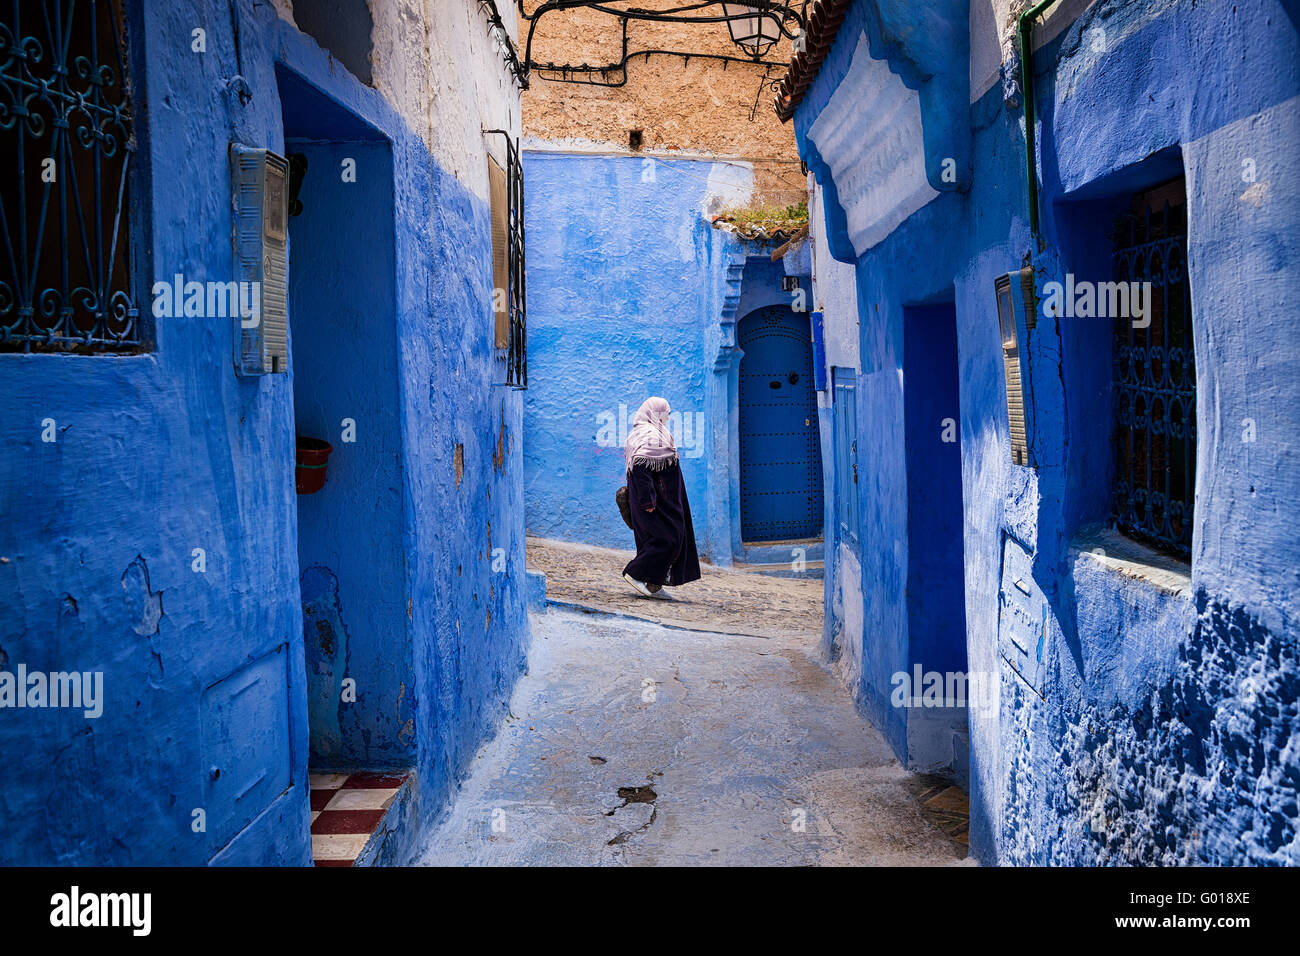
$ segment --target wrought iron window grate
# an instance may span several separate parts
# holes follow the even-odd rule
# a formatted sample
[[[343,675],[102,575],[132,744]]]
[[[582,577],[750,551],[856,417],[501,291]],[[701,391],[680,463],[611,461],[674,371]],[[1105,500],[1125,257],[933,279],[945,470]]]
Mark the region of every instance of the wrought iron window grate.
[[[0,12],[0,146],[12,171],[0,178],[0,226],[5,249],[0,261],[0,352],[101,352],[138,350],[145,342],[137,295],[138,282],[131,224],[134,137],[123,0],[16,0]]]
[[[1113,490],[1112,518],[1120,530],[1186,560],[1190,554],[1194,504],[1196,455],[1195,362],[1186,251],[1186,210],[1184,183],[1181,179],[1136,197],[1129,212],[1121,216],[1115,227],[1113,261],[1115,281],[1151,283],[1147,328],[1135,328],[1131,316],[1115,319],[1113,398],[1115,410],[1116,478]]]
[[[507,260],[506,316],[504,342],[498,339],[505,365],[505,380],[500,384],[519,389],[527,389],[525,242],[523,172],[520,152],[517,144],[505,130],[490,129],[482,132],[500,134],[504,138],[507,150],[507,160],[505,190],[505,236]]]

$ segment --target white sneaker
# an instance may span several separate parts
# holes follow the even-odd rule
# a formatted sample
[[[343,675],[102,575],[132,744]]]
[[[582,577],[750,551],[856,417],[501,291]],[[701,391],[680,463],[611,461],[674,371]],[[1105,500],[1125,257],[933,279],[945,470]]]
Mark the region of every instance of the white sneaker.
[[[646,597],[652,597],[654,596],[645,583],[636,580],[625,572],[622,576],[637,592]]]

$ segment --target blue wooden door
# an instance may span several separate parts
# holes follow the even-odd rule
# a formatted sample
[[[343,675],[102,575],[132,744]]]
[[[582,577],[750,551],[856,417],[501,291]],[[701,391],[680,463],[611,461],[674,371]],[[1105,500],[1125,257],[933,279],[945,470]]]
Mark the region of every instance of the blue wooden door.
[[[738,341],[743,353],[739,379],[740,480],[742,540],[756,542],[814,537],[821,533],[823,521],[823,496],[819,447],[819,432],[808,317],[782,305],[755,310],[740,321]]]

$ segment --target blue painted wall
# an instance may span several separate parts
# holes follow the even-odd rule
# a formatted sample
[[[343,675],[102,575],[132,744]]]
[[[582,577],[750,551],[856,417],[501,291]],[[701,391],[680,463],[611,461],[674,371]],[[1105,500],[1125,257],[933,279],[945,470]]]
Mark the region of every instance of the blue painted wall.
[[[386,140],[321,143],[290,138],[285,150],[307,157],[308,167],[299,196],[304,211],[290,220],[291,259],[289,300],[293,339],[295,426],[298,434],[328,440],[333,447],[321,492],[297,497],[299,560],[307,670],[311,766],[314,771],[350,767],[397,768],[413,766],[415,693],[406,602],[397,329],[394,322],[395,253],[392,154]],[[301,135],[313,127],[319,136],[337,135],[327,108],[291,77],[282,78],[295,89],[285,96],[286,128]],[[355,181],[343,181],[344,162],[355,163]]]
[[[1300,542],[1288,517],[1300,496],[1300,384],[1293,373],[1297,350],[1295,249],[1300,197],[1287,168],[1300,138],[1300,56],[1293,19],[1273,0],[1231,4],[1101,3],[1093,5],[1037,56],[1043,248],[1027,229],[1021,112],[1006,109],[997,86],[968,108],[963,94],[924,108],[927,169],[933,130],[951,130],[951,115],[969,115],[973,162],[968,191],[940,195],[860,256],[847,243],[843,190],[828,190],[831,251],[855,263],[861,324],[860,429],[863,627],[860,704],[906,757],[903,720],[887,702],[888,676],[911,655],[903,585],[916,518],[903,465],[909,441],[904,353],[910,307],[953,290],[957,323],[968,667],[997,677],[999,706],[970,716],[971,851],[989,863],[1300,863],[1297,829],[1297,624]],[[998,275],[1032,263],[1038,283],[1106,275],[1110,245],[1101,232],[1122,196],[1178,173],[1187,175],[1198,382],[1198,494],[1192,559],[1178,584],[1153,572],[1140,581],[1118,570],[1115,544],[1107,560],[1092,555],[1092,527],[1105,520],[1110,476],[1110,325],[1096,320],[1041,322],[1030,342],[1038,469],[1011,465],[993,283]],[[1008,533],[1029,544],[1034,588],[1048,605],[1041,679],[1034,691],[1001,660],[999,602],[1003,538]],[[794,120],[802,149],[823,185],[830,175],[807,131],[843,78],[860,29],[877,42],[900,11],[858,2]],[[1252,62],[1251,70],[1205,71],[1205,62]],[[1106,30],[1104,53],[1087,40],[1094,27]],[[1248,418],[1260,437],[1243,441]],[[1245,180],[1247,158],[1258,172]]]
[[[492,346],[490,213],[486,204],[463,187],[457,179],[426,158],[411,182],[399,186],[399,195],[417,201],[421,223],[432,223],[432,231],[399,232],[398,262],[434,264],[410,270],[415,307],[402,320],[403,429],[407,446],[407,578],[413,624],[420,792],[419,819],[427,821],[444,809],[477,750],[507,715],[510,690],[524,669],[528,635],[523,523],[522,394],[495,385],[506,373]]]
[[[153,351],[129,357],[0,355],[0,400],[10,412],[0,424],[1,589],[12,597],[0,611],[0,669],[103,671],[106,700],[98,720],[60,709],[0,711],[0,747],[9,762],[0,785],[0,860],[9,863],[148,864],[306,864],[310,862],[307,795],[308,709],[301,587],[329,587],[308,574],[300,584],[298,508],[293,484],[295,373],[239,380],[232,370],[230,320],[159,319]],[[376,273],[343,292],[392,290],[388,303],[334,302],[365,314],[364,347],[334,341],[335,372],[342,354],[389,377],[387,419],[358,424],[358,448],[337,445],[338,482],[321,495],[349,488],[349,455],[404,455],[372,475],[374,496],[355,501],[352,553],[318,559],[343,582],[361,550],[400,545],[406,559],[381,558],[392,592],[341,598],[341,623],[353,637],[366,633],[366,617],[405,619],[410,665],[376,657],[360,664],[362,709],[340,726],[357,759],[395,766],[407,754],[418,768],[417,804],[392,856],[407,859],[419,830],[441,810],[474,751],[501,718],[526,642],[519,395],[493,386],[502,372],[490,346],[490,238],[487,207],[439,165],[382,96],[354,79],[264,4],[234,3],[131,4],[138,82],[149,104],[139,127],[150,217],[146,295],[155,273],[225,281],[232,275],[228,144],[233,140],[282,152],[291,121],[279,98],[287,73],[327,95],[338,109],[338,139],[368,128],[385,141],[362,154],[390,167],[394,191],[391,226],[393,250],[355,250],[359,262],[373,254]],[[338,430],[339,407],[299,405],[306,426]],[[207,29],[207,54],[191,53],[190,32],[198,23]],[[241,798],[234,783],[266,770],[266,781]],[[43,418],[58,422],[58,442],[40,441]],[[388,737],[397,728],[396,743],[366,750],[366,735]],[[378,502],[384,513],[370,537],[365,510]],[[206,550],[206,573],[192,571],[194,548]],[[206,809],[209,828],[195,833],[193,810]],[[356,392],[362,408],[378,409],[378,394]]]
[[[525,409],[525,491],[529,534],[619,548],[633,548],[632,536],[616,510],[613,495],[624,479],[622,439],[642,400],[654,394],[667,398],[676,414],[674,429],[691,503],[700,553],[729,562],[739,542],[739,510],[728,489],[734,474],[718,436],[735,433],[735,401],[717,400],[714,367],[727,288],[726,262],[738,261],[742,275],[730,306],[733,320],[762,305],[792,302],[780,287],[783,264],[770,262],[770,247],[744,243],[711,227],[705,217],[706,203],[737,175],[729,164],[632,156],[615,157],[531,151],[525,154],[530,384]]]

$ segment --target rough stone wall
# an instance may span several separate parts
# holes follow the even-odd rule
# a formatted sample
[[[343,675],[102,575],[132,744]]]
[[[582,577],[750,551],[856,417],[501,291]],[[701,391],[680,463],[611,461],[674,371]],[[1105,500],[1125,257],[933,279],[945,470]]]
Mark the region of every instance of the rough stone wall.
[[[773,91],[764,84],[764,78],[779,79],[785,68],[702,60],[685,63],[677,57],[656,56],[628,63],[626,86],[614,88],[550,82],[534,74],[530,88],[523,93],[524,131],[529,138],[614,151],[629,151],[629,131],[642,130],[642,150],[648,152],[677,151],[745,159],[754,162],[756,195],[769,202],[786,203],[807,198],[790,124],[782,125],[771,108]],[[621,36],[616,18],[588,10],[574,10],[547,15],[537,24],[532,57],[538,62],[606,64],[621,58]],[[629,49],[678,49],[702,53],[737,55],[742,51],[731,42],[725,23],[695,25],[629,22]],[[764,59],[786,63],[792,54],[789,41],[773,46]],[[664,0],[653,0],[639,5],[651,9],[675,5]],[[526,43],[529,22],[521,22],[521,46]]]
[[[1186,641],[1179,646],[1173,672],[1133,706],[1089,701],[1052,711],[1043,709],[1017,678],[1005,673],[1003,699],[1014,737],[1060,740],[1059,749],[1025,748],[1010,753],[1001,836],[1001,862],[1036,865],[1295,865],[1300,856],[1296,827],[1300,786],[1300,717],[1297,713],[1300,667],[1295,641],[1271,632],[1245,610],[1210,600],[1203,590],[1196,597],[1197,621]]]

